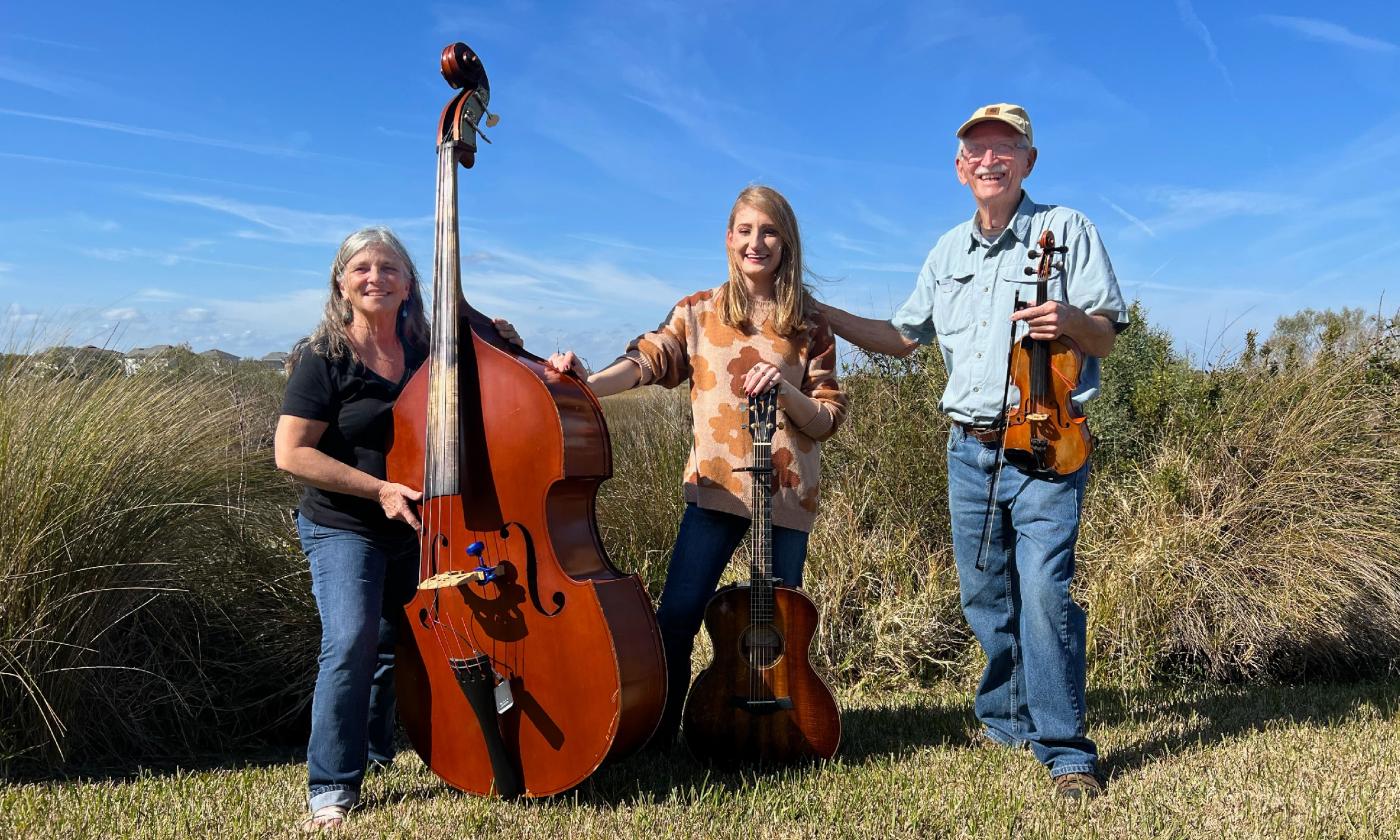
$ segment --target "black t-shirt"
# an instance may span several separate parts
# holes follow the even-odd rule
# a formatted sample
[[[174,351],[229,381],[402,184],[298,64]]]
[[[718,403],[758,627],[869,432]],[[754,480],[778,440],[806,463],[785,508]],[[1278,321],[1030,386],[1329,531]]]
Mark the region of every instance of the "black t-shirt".
[[[339,461],[380,479],[386,478],[386,449],[392,426],[392,406],[423,357],[406,347],[404,374],[399,382],[390,382],[354,359],[329,360],[309,348],[302,349],[289,378],[280,413],[329,423],[316,448]],[[414,533],[408,525],[388,519],[376,500],[327,491],[306,484],[301,501],[301,513],[316,524],[373,536],[406,537]]]

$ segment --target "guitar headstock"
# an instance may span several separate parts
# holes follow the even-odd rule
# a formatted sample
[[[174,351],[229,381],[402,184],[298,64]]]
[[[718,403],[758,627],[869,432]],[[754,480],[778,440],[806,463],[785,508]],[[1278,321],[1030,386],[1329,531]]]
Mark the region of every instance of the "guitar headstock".
[[[774,385],[766,391],[748,398],[745,428],[749,430],[755,444],[771,442],[773,433],[777,426],[777,400],[778,386]]]

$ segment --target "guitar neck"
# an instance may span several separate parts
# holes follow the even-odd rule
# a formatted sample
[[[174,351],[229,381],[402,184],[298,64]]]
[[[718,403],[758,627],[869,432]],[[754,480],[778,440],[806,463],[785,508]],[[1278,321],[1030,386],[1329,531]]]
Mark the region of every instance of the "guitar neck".
[[[771,519],[772,497],[772,476],[771,441],[756,441],[753,445],[752,473],[752,525],[750,534],[751,552],[750,587],[750,620],[755,624],[772,622],[773,613],[772,523]]]

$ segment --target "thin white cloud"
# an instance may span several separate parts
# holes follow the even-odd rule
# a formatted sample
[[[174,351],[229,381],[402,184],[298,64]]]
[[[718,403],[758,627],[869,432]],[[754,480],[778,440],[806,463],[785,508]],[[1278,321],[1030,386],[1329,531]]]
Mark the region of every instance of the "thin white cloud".
[[[221,138],[209,137],[188,133],[85,118],[31,112],[5,108],[0,108],[0,115],[57,123],[148,138],[228,149],[263,155],[293,158],[307,158],[320,156],[299,149],[261,144],[242,143]]]
[[[1228,86],[1233,92],[1234,86],[1230,73],[1220,58],[1215,42],[1210,31],[1196,13],[1190,0],[1176,0],[1177,11],[1183,23],[1190,29],[1206,48],[1210,62],[1220,71]]]
[[[490,252],[504,263],[516,269],[521,276],[536,278],[549,284],[549,294],[565,299],[636,305],[672,305],[684,292],[650,274],[626,271],[608,262],[596,261],[555,260],[528,255],[505,248],[491,247]]]
[[[138,291],[134,298],[139,301],[151,301],[168,302],[182,299],[186,296],[180,293],[168,290],[156,288],[146,288]]]
[[[290,344],[295,338],[308,334],[321,317],[327,294],[324,288],[316,287],[289,291],[283,295],[252,300],[207,299],[200,308],[210,313],[205,321],[216,323],[226,332],[234,334],[242,330],[268,337],[269,343],[279,347]]]
[[[87,82],[22,63],[12,59],[0,58],[0,81],[7,82],[62,96],[77,96],[92,92],[96,89]]]
[[[565,234],[565,237],[609,248],[650,253],[654,253],[655,249],[635,244],[619,239],[589,234],[571,234]]]
[[[237,182],[172,172],[126,167],[96,162],[8,152],[0,152],[0,158],[5,158],[65,166],[73,166],[134,174],[167,178],[174,178],[248,189],[289,194],[298,194],[293,191],[278,187]]]
[[[9,33],[5,35],[6,38],[49,46],[91,52],[95,52],[98,48],[92,46],[84,45],[33,36]]]
[[[850,263],[845,266],[853,270],[883,273],[894,273],[915,276],[921,269],[920,265],[912,263],[887,263]]]
[[[674,164],[665,151],[617,128],[596,106],[577,97],[562,97],[543,90],[536,91],[532,99],[534,128],[543,136],[584,159],[618,183],[669,200],[680,201],[686,193],[674,183]]]
[[[130,322],[145,320],[145,317],[141,311],[132,307],[120,307],[106,310],[101,313],[101,317],[110,321]]]
[[[1146,191],[1146,198],[1151,202],[1164,208],[1163,212],[1142,223],[1153,231],[1154,235],[1197,228],[1231,218],[1288,215],[1307,209],[1308,201],[1298,196],[1278,193],[1244,190],[1213,190],[1183,187],[1159,187]]]
[[[141,248],[83,248],[79,253],[106,262],[148,261],[167,267],[174,267],[184,264],[195,264],[286,275],[319,276],[321,272],[284,266],[268,266],[202,258],[177,251]],[[139,293],[148,299],[159,300],[172,299],[162,296],[175,294],[153,289],[146,289]]]
[[[463,33],[472,33],[475,40],[482,37],[497,38],[508,35],[515,30],[512,21],[518,21],[532,10],[532,4],[518,0],[507,0],[507,2],[495,2],[488,4],[472,4],[475,8],[467,9],[456,4],[435,6],[433,10],[435,31],[457,39]]]
[[[121,230],[121,224],[113,219],[95,217],[81,211],[70,215],[69,221],[73,228],[93,231],[103,233],[111,233]]]
[[[675,84],[650,69],[646,72],[634,71],[628,75],[641,94],[624,94],[627,98],[661,114],[685,132],[699,145],[726,156],[752,171],[762,168],[740,150],[723,127],[738,121],[744,116],[742,111],[691,88]]]
[[[396,229],[413,228],[433,224],[431,217],[385,220],[374,220],[347,214],[332,214],[300,210],[273,205],[247,203],[217,196],[173,193],[145,193],[146,197],[169,203],[196,206],[226,214],[257,224],[259,229],[236,232],[240,237],[308,245],[339,244],[350,232],[374,224],[386,224]]]
[[[1388,53],[1400,53],[1400,45],[1381,39],[1356,33],[1343,25],[1313,18],[1266,14],[1259,16],[1259,19],[1274,26],[1290,31],[1307,39],[1315,41],[1367,52]]]
[[[873,210],[861,200],[855,200],[852,205],[858,219],[865,224],[871,227],[896,236],[902,236],[906,233],[903,227],[888,217]]]
[[[1299,208],[1302,203],[1301,199],[1287,194],[1244,190],[1214,190],[1199,188],[1173,187],[1164,187],[1150,190],[1149,194],[1154,200],[1166,204],[1173,212],[1196,213],[1211,217],[1230,215],[1270,215],[1292,211]]]
[[[1155,238],[1157,235],[1153,229],[1144,221],[1126,210],[1102,194],[1100,194],[1100,198],[1123,217],[1143,231],[1151,237]]]
[[[0,345],[5,347],[8,352],[13,352],[13,346],[25,347],[32,343],[32,335],[28,337],[21,335],[16,343],[16,330],[21,328],[32,330],[36,328],[40,320],[40,314],[27,309],[16,303],[11,303],[6,307],[3,321],[6,325],[6,345]]]
[[[879,256],[880,252],[876,243],[866,240],[855,239],[838,232],[832,232],[828,237],[833,244],[840,249],[869,256]]]

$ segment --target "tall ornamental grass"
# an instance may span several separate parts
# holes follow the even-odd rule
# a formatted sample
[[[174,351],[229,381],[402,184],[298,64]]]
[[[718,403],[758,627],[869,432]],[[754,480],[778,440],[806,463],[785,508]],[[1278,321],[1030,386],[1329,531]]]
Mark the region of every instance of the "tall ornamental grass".
[[[1121,466],[1115,479],[1097,484],[1090,495],[1081,544],[1083,596],[1090,606],[1090,634],[1094,668],[1106,683],[1144,684],[1167,673],[1187,673],[1228,680],[1265,675],[1287,678],[1384,672],[1400,662],[1400,438],[1396,421],[1400,398],[1392,363],[1399,345],[1394,335],[1378,335],[1371,346],[1340,355],[1325,353],[1286,372],[1238,364],[1207,376],[1215,407],[1172,418],[1141,462]]]
[[[272,389],[249,380],[198,372],[119,376],[54,372],[22,356],[10,356],[0,370],[0,708],[0,770],[79,757],[182,752],[218,744],[296,716],[303,702],[314,657],[315,621],[286,519],[292,488],[272,471],[267,452],[274,409]]]
[[[1397,335],[1376,331],[1356,349],[1322,353],[1282,370],[1249,356],[1207,372],[1194,369],[1172,351],[1170,339],[1135,306],[1132,323],[1106,364],[1103,393],[1090,407],[1090,423],[1099,439],[1081,532],[1074,597],[1088,610],[1091,679],[1101,685],[1128,687],[1162,679],[1343,676],[1393,669],[1400,660],[1400,441]],[[906,360],[854,355],[843,381],[851,396],[847,424],[823,448],[822,511],[812,532],[805,584],[823,615],[814,652],[824,670],[841,684],[873,687],[944,678],[974,680],[982,659],[961,614],[948,521],[945,448],[948,424],[936,406],[946,378],[938,354],[925,350]],[[621,565],[644,569],[657,595],[679,513],[680,475],[690,437],[684,393],[606,400],[621,479],[605,484],[600,507],[610,548]],[[744,577],[747,557],[742,547],[726,579]]]
[[[0,704],[0,769],[121,754],[172,755],[293,730],[311,689],[318,625],[289,513],[293,487],[272,468],[271,434],[282,381],[216,374],[190,363],[165,374],[128,377],[52,371],[23,356],[0,361]],[[1090,406],[1090,424],[1100,438],[1087,497],[1074,593],[1088,611],[1091,681],[1126,689],[1161,680],[1285,679],[1376,673],[1400,664],[1400,371],[1400,336],[1381,330],[1278,360],[1261,351],[1202,372],[1173,353],[1169,338],[1138,309],[1106,363],[1103,395]],[[813,652],[822,670],[840,685],[874,690],[937,680],[973,681],[981,657],[961,615],[946,503],[946,420],[936,407],[946,378],[938,354],[925,350],[906,360],[854,355],[843,379],[851,397],[847,423],[823,448],[822,510],[812,533],[805,585],[823,615]],[[692,432],[685,390],[647,389],[604,400],[614,452],[614,475],[600,490],[599,522],[604,542],[617,565],[640,573],[658,597],[683,506],[680,482]],[[744,546],[725,580],[746,577]]]

